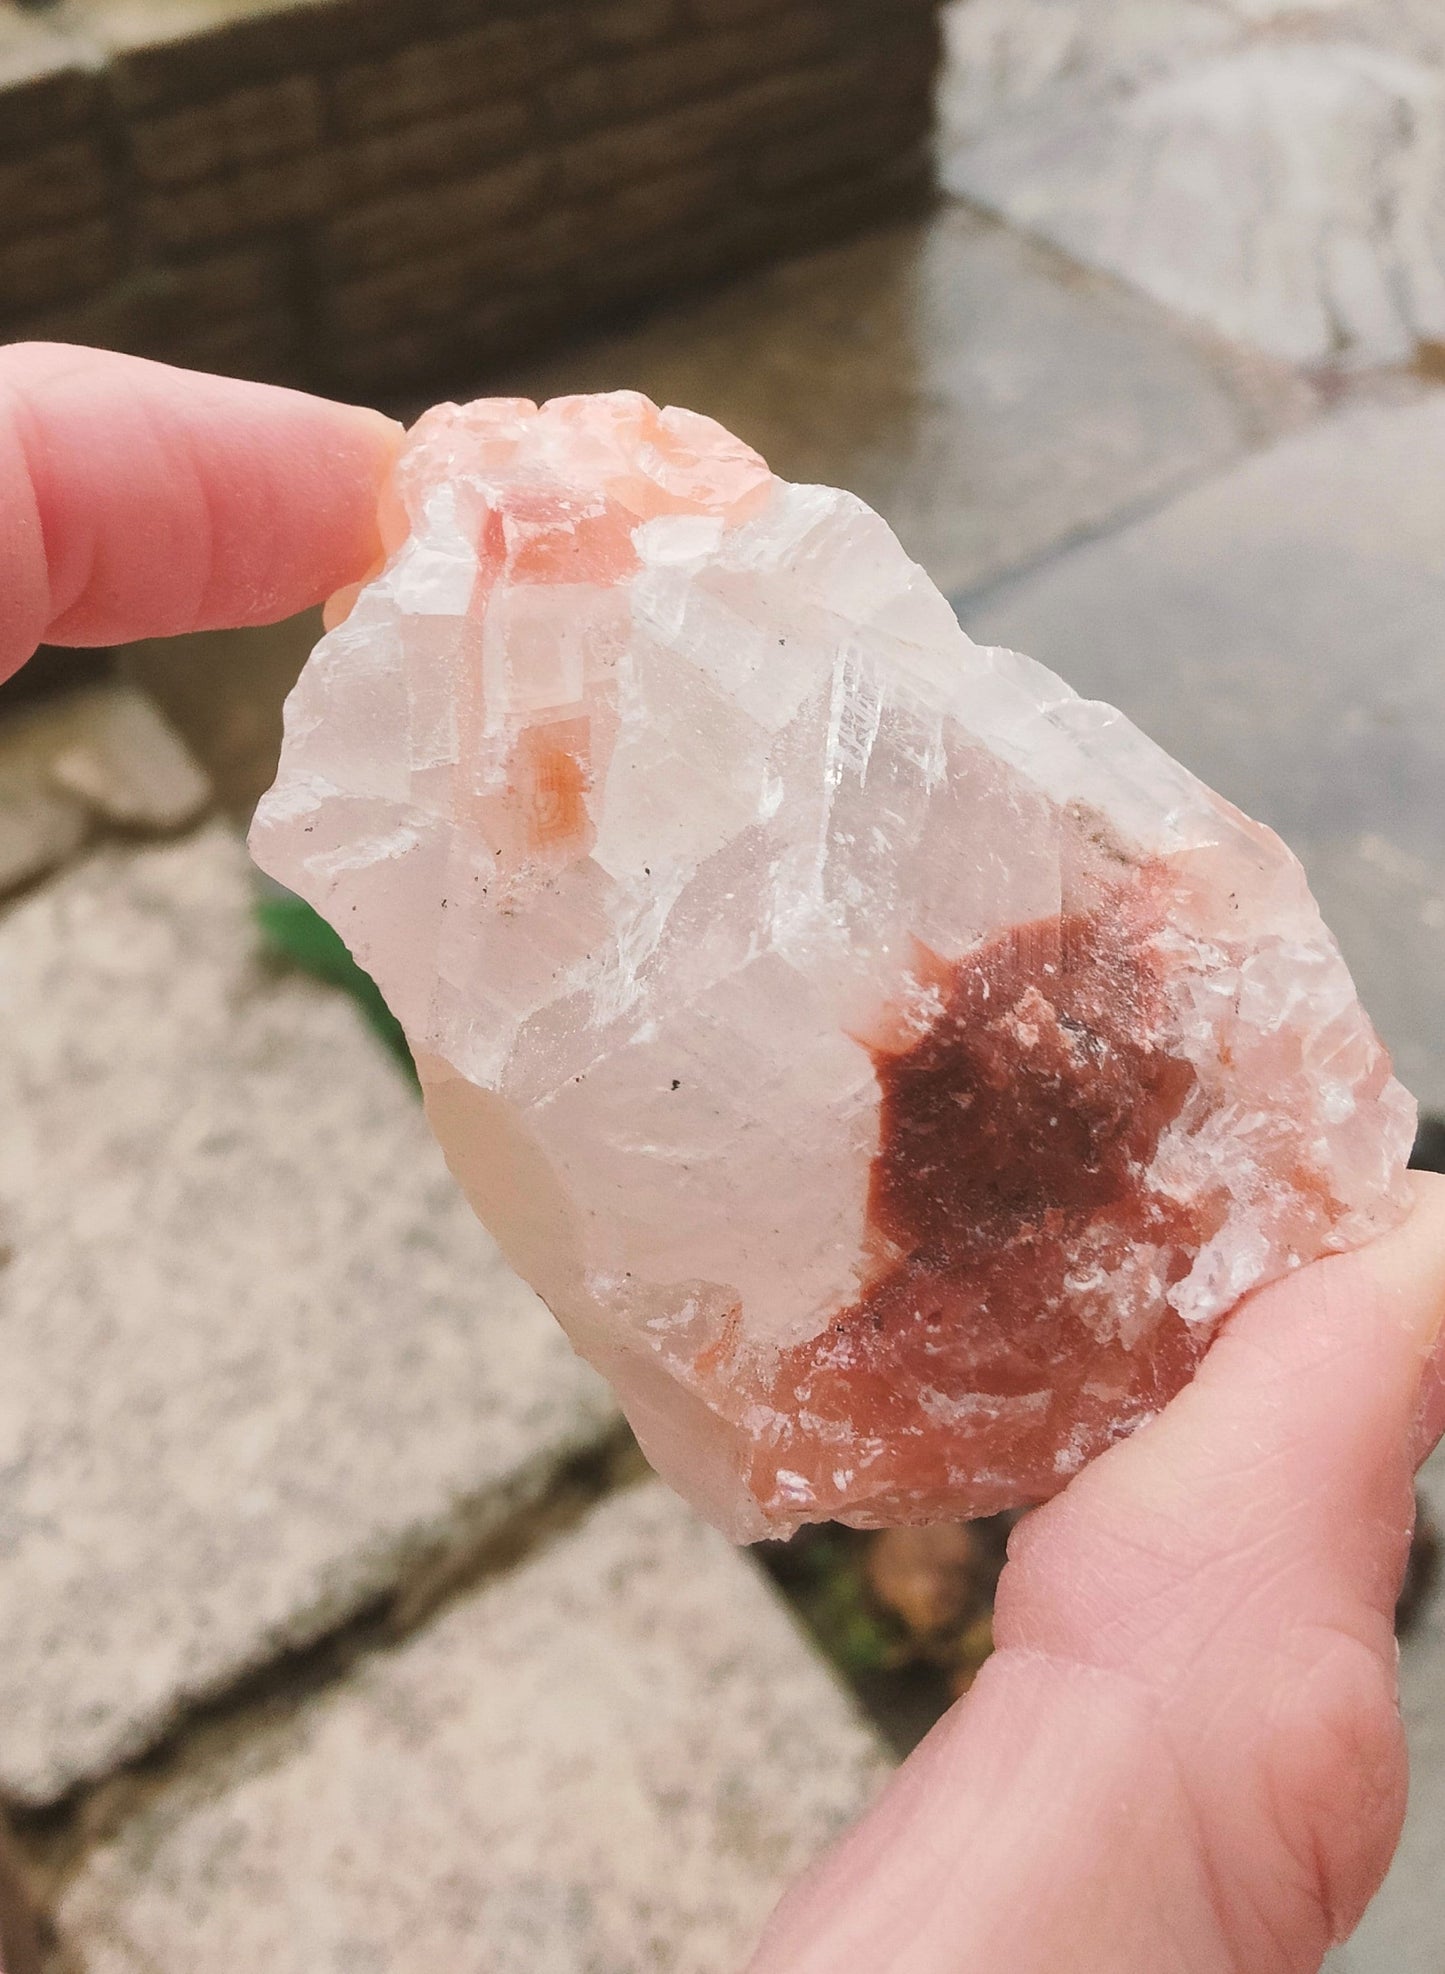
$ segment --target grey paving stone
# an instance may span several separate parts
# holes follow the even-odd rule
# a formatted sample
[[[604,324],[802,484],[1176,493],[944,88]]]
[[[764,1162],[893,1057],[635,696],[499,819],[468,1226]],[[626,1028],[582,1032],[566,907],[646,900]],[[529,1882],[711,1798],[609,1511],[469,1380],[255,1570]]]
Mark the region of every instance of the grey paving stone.
[[[1308,6],[1268,0],[1096,8],[1086,4],[1031,4],[1006,25],[987,1],[980,16],[959,19],[946,177],[949,187],[1224,333],[1294,361],[1396,362],[1445,335],[1445,83],[1440,26],[1403,0]]]
[[[885,514],[911,552],[945,588],[976,583],[1214,468],[1313,405],[1297,381],[1265,366],[1246,374],[1138,297],[1059,265],[1058,258],[954,205],[932,215],[770,271],[623,335],[482,381],[480,386],[534,395],[625,387],[709,413],[750,441],[786,478],[848,486]]]
[[[1422,393],[1404,403],[1360,405],[1289,439],[1132,525],[959,606],[973,636],[1024,650],[1055,668],[1081,692],[1112,702],[1223,793],[1276,828],[1299,854],[1404,1079],[1431,1108],[1445,1108],[1445,507],[1445,392]]]
[[[31,762],[18,760],[0,736],[0,897],[28,884],[70,857],[82,844],[89,828],[85,805],[53,786]]]
[[[614,1419],[609,1400],[462,1205],[409,1090],[345,998],[300,978],[267,975],[249,918],[250,872],[240,844],[219,824],[164,848],[107,848],[20,903],[0,923],[0,1301],[0,1793],[40,1804],[151,1743],[190,1702],[343,1620],[425,1556],[481,1540]]]
[[[76,692],[30,716],[42,729],[48,722],[49,773],[56,786],[84,802],[102,821],[133,830],[175,831],[196,820],[211,801],[211,781],[151,700],[130,684],[115,681]]]
[[[273,625],[197,633],[130,644],[118,656],[127,676],[137,683],[178,731],[211,778],[219,803],[231,814],[248,821],[258,799],[274,778],[281,745],[282,707],[310,651],[322,634],[321,611],[315,608]]]
[[[861,1808],[887,1772],[878,1744],[747,1557],[731,1549],[656,1481],[608,1499],[580,1527],[516,1572],[473,1594],[400,1649],[364,1660],[345,1682],[216,1756],[202,1749],[82,1870],[59,1907],[60,1929],[91,1974],[437,1974],[735,1974],[778,1893]]]

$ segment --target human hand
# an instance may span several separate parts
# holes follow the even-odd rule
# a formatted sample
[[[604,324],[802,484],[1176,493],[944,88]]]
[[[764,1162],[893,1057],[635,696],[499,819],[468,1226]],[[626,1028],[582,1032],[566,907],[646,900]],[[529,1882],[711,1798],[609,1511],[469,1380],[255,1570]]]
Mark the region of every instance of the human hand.
[[[46,343],[0,348],[0,681],[15,671],[41,642],[89,647],[195,630],[271,622],[311,605],[364,574],[379,549],[375,519],[378,490],[400,438],[400,427],[377,413],[266,386],[192,373],[115,354]]]
[[[1359,1254],[1326,1260],[1252,1298],[1232,1319],[1197,1379],[1152,1427],[1102,1457],[1018,1529],[998,1599],[995,1658],[859,1827],[782,1905],[751,1974],[1278,1974],[1304,1974],[1352,1927],[1382,1876],[1397,1838],[1406,1787],[1391,1615],[1410,1535],[1413,1466],[1445,1428],[1445,1376],[1427,1362],[1445,1310],[1445,1182],[1423,1180],[1408,1225]],[[376,556],[375,506],[400,430],[374,412],[67,346],[23,345],[0,351],[0,680],[42,642],[83,645],[275,620],[361,577]]]
[[[996,1654],[855,1831],[782,1903],[749,1974],[1306,1974],[1353,1928],[1384,1874],[1398,1838],[1407,1787],[1392,1618],[1413,1524],[1413,1470],[1445,1428],[1445,1378],[1435,1346],[1445,1312],[1445,1181],[1416,1174],[1416,1207],[1404,1227],[1355,1254],[1325,1259],[1250,1298],[1230,1319],[1194,1381],[1149,1428],[1105,1454],[1016,1529],[995,1612]]]

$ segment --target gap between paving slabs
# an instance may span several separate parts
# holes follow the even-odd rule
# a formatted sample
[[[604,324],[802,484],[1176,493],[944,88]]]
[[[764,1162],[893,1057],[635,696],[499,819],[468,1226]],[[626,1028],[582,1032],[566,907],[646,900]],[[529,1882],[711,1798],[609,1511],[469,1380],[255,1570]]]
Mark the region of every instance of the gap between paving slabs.
[[[46,1809],[11,1809],[13,1858],[0,1862],[22,1870],[44,1944],[55,1945],[49,1912],[90,1851],[113,1835],[190,1763],[239,1747],[258,1727],[288,1720],[312,1698],[343,1679],[368,1655],[393,1649],[420,1632],[442,1612],[481,1591],[580,1525],[602,1500],[647,1478],[649,1471],[629,1432],[622,1426],[559,1470],[545,1493],[487,1539],[467,1551],[435,1555],[353,1617],[307,1645],[293,1648],[192,1707],[154,1746],[113,1772],[77,1787]],[[3,1974],[24,1974],[6,1962]]]

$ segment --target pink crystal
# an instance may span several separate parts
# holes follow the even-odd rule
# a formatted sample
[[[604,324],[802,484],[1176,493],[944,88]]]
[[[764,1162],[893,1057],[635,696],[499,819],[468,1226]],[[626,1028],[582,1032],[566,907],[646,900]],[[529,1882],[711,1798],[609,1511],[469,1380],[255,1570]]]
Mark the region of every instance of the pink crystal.
[[[1293,857],[1125,722],[1023,657],[975,647],[881,520],[848,493],[786,484],[710,420],[618,395],[436,408],[414,430],[383,509],[389,560],[317,647],[289,704],[282,769],[252,831],[257,860],[328,916],[379,983],[413,1044],[433,1124],[474,1207],[621,1397],[649,1457],[706,1514],[742,1539],[830,1516],[865,1525],[970,1515],[1048,1496],[1094,1453],[1150,1417],[1190,1376],[1220,1318],[1242,1294],[1321,1252],[1359,1244],[1399,1217],[1413,1117]]]

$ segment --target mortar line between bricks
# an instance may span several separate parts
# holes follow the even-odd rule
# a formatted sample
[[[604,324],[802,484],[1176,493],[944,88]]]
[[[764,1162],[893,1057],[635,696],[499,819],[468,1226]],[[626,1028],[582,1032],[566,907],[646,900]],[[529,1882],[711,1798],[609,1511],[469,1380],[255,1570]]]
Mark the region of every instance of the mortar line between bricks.
[[[37,1808],[10,1800],[0,1803],[31,1875],[31,1892],[43,1921],[48,1921],[61,1894],[87,1858],[188,1768],[220,1762],[262,1731],[289,1723],[311,1701],[341,1686],[366,1662],[398,1649],[451,1607],[518,1569],[583,1522],[604,1500],[645,1480],[650,1471],[625,1423],[559,1467],[538,1497],[467,1547],[436,1546],[392,1586],[318,1638],[287,1649],[214,1692],[196,1699],[146,1749],[105,1774],[77,1785],[53,1804]],[[72,1963],[62,1957],[48,1974],[72,1974]]]

